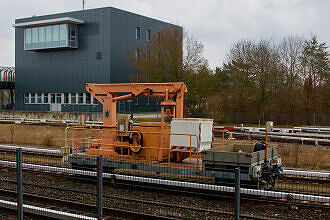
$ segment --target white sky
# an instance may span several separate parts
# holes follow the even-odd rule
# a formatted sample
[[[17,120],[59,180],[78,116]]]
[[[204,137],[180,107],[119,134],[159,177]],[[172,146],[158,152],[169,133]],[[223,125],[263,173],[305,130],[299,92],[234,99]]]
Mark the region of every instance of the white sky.
[[[273,39],[277,41],[286,36],[292,35],[296,35],[309,38],[311,34],[315,34],[321,42],[326,42],[327,46],[330,46],[330,0],[86,0],[86,9],[111,6],[182,26],[195,38],[204,44],[204,55],[208,60],[211,68],[222,65],[226,54],[233,43],[240,40],[245,39],[257,40],[262,39]],[[14,48],[14,29],[12,26],[16,18],[20,18],[71,11],[82,10],[82,0],[0,0],[0,66],[14,66],[15,61]]]

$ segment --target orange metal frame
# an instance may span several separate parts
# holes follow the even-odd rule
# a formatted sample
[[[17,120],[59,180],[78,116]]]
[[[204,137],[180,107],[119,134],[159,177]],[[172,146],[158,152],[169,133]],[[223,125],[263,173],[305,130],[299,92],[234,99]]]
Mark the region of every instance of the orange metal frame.
[[[132,98],[140,95],[144,95],[150,97],[157,97],[163,99],[161,103],[161,127],[160,131],[164,134],[164,114],[165,106],[170,106],[170,110],[166,113],[176,118],[183,118],[183,107],[184,95],[187,91],[186,85],[182,82],[172,82],[170,83],[130,83],[108,84],[100,84],[86,83],[86,90],[103,105],[103,129],[110,131],[110,133],[104,132],[102,135],[102,139],[100,148],[102,148],[108,151],[113,151],[115,145],[120,146],[124,143],[119,141],[118,142],[116,128],[116,101]],[[165,148],[168,146],[163,146],[165,141],[162,134],[160,136],[160,144],[161,148]],[[118,93],[128,93],[128,94],[117,96]]]

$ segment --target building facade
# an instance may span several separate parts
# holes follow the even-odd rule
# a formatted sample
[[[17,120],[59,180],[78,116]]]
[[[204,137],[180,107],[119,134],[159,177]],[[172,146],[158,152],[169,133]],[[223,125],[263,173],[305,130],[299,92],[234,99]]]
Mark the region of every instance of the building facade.
[[[16,74],[15,103],[15,109],[25,111],[51,111],[74,112],[88,112],[101,111],[102,106],[85,91],[85,83],[115,83],[128,82],[137,72],[131,54],[138,53],[137,47],[148,43],[152,34],[166,28],[177,28],[182,31],[181,27],[157,20],[111,7],[78,11],[19,19],[15,20],[15,70]],[[155,111],[159,100],[155,99],[151,100],[147,98],[134,98],[136,99],[122,101],[117,104],[118,112],[132,112]]]

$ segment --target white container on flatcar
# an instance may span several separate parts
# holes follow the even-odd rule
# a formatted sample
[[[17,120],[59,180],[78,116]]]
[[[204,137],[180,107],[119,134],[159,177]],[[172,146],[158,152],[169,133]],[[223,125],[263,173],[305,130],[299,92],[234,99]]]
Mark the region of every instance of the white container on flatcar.
[[[195,118],[182,118],[184,119],[173,118],[171,125],[171,130],[170,145],[172,151],[190,151],[190,145],[191,147],[191,152],[201,152],[205,150],[210,149],[212,145],[213,133],[213,119]]]

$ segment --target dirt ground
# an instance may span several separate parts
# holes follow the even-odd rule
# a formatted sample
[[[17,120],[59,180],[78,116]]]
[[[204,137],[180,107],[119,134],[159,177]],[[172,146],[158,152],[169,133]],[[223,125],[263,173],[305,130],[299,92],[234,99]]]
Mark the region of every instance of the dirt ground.
[[[37,146],[48,148],[59,148],[65,145],[65,126],[44,126],[34,125],[12,124],[0,124],[0,143],[20,145]],[[326,147],[310,145],[301,145],[294,143],[276,143],[272,142],[269,144],[279,146],[279,153],[285,167],[293,167],[312,170],[321,170],[330,171],[330,148]],[[231,143],[251,144],[253,148],[253,140],[232,140]],[[217,142],[221,143],[223,141],[216,139]],[[225,144],[230,143],[226,139]]]
[[[51,126],[27,125],[23,124],[0,124],[0,143],[13,144],[20,145],[41,146],[49,148],[53,147],[55,148],[64,146],[65,127]]]

